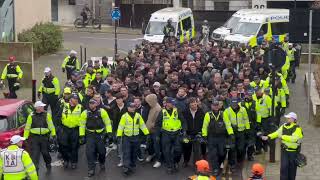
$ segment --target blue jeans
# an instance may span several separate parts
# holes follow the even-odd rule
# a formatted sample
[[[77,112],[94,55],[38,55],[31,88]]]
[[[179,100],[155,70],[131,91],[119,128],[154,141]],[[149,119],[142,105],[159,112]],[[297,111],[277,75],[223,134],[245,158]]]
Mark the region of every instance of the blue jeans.
[[[160,134],[153,133],[152,135],[151,133],[151,141],[149,145],[148,143],[148,151],[149,155],[154,155],[152,154],[156,155],[154,157],[155,161],[160,161],[161,157],[161,153],[160,138],[161,140]]]

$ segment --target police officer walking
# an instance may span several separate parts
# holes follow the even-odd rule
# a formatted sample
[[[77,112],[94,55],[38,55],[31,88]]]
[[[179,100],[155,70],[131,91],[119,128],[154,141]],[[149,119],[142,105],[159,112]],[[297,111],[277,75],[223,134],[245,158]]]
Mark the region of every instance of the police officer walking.
[[[223,112],[220,107],[218,101],[214,100],[211,105],[211,111],[206,113],[204,118],[202,130],[202,136],[207,139],[208,145],[208,152],[209,162],[211,166],[212,170],[212,174],[216,177],[219,173],[221,163],[223,162],[226,154],[226,150],[225,147],[227,142],[227,138],[232,138],[234,139],[233,131],[230,123],[226,123],[223,118]]]
[[[167,173],[172,174],[178,168],[178,164],[181,158],[182,148],[181,140],[182,140],[181,136],[186,136],[186,124],[184,123],[184,119],[182,113],[177,111],[179,110],[175,106],[175,99],[168,97],[165,103],[165,107],[162,111],[158,116],[156,125],[158,129],[161,133],[162,139],[161,138],[162,146],[162,150],[164,154],[164,157],[167,168]]]
[[[47,171],[51,171],[51,157],[48,151],[49,142],[49,138],[55,139],[56,137],[56,133],[55,128],[53,124],[51,114],[46,112],[43,108],[47,105],[40,101],[37,101],[34,106],[35,106],[35,112],[29,115],[27,119],[26,125],[24,131],[24,138],[28,139],[30,143],[31,147],[31,157],[33,161],[35,164],[37,171],[39,170],[39,166],[40,154],[41,153],[45,162],[47,170]]]
[[[51,110],[55,125],[56,125],[57,109],[58,102],[60,93],[60,86],[58,78],[52,75],[51,70],[51,68],[47,67],[46,67],[44,71],[44,73],[45,77],[42,80],[41,86],[40,87],[38,91],[38,98],[40,98],[42,92],[43,99],[42,97],[42,102],[48,105],[44,108],[47,110],[49,105],[51,109]]]
[[[11,145],[10,145],[5,149],[3,149],[0,153],[0,180],[3,178],[5,180],[22,180],[28,178],[30,178],[30,180],[38,180],[38,176],[36,170],[36,168],[32,161],[32,160],[29,155],[28,152],[21,148],[24,140],[26,139],[18,135],[15,135],[11,137],[10,141]]]
[[[283,117],[287,118],[287,122],[283,125],[276,131],[272,133],[267,136],[262,136],[262,140],[274,139],[279,137],[282,140],[281,145],[281,159],[280,176],[280,180],[295,180],[297,168],[296,160],[297,156],[301,149],[301,140],[303,139],[303,135],[302,128],[298,125],[297,124],[297,114],[293,112],[291,112]]]
[[[86,154],[88,162],[88,176],[90,177],[94,176],[95,172],[95,166],[98,154],[98,158],[100,165],[100,169],[105,171],[105,156],[106,152],[105,145],[107,137],[111,137],[112,129],[111,122],[108,113],[103,109],[97,107],[98,103],[92,98],[89,102],[89,106],[88,110],[82,111],[81,118],[79,130],[80,140],[80,144],[82,144],[86,141]]]
[[[231,148],[230,153],[229,163],[231,168],[231,171],[233,172],[235,171],[236,163],[236,158],[239,164],[241,162],[244,160],[245,155],[245,151],[246,139],[245,139],[247,131],[250,130],[250,125],[248,116],[247,112],[245,108],[240,106],[239,103],[238,99],[232,97],[230,107],[225,110],[223,114],[223,116],[224,120],[227,125],[228,126],[232,125],[232,128],[227,128],[228,134],[234,134],[235,136],[235,148]]]
[[[139,134],[139,130],[141,130],[144,134],[145,135],[149,135],[149,132],[140,113],[136,112],[136,107],[135,103],[130,103],[128,107],[128,111],[124,114],[123,114],[120,120],[117,132],[117,136],[118,138],[123,137],[123,172],[125,175],[129,175],[133,173],[134,169],[136,166],[136,162],[140,143]]]
[[[62,66],[62,71],[67,73],[67,78],[68,80],[71,79],[71,75],[73,71],[79,71],[80,69],[80,64],[78,58],[76,57],[77,53],[76,51],[72,50],[71,50],[69,54],[70,55],[66,57],[63,62],[61,68]]]
[[[9,93],[8,98],[17,98],[16,91],[17,90],[18,90],[20,85],[19,82],[22,78],[23,74],[23,72],[20,67],[20,66],[15,63],[16,59],[16,57],[14,56],[10,56],[9,58],[9,62],[4,68],[1,77],[0,84],[3,84],[3,80],[7,79],[9,88]]]
[[[66,104],[62,113],[62,117],[61,121],[62,125],[62,130],[61,137],[59,142],[61,146],[61,154],[64,161],[64,168],[68,168],[70,161],[72,170],[77,168],[78,157],[79,139],[79,127],[81,115],[83,108],[81,104],[79,104],[79,97],[75,94],[73,94],[70,99],[68,104]]]

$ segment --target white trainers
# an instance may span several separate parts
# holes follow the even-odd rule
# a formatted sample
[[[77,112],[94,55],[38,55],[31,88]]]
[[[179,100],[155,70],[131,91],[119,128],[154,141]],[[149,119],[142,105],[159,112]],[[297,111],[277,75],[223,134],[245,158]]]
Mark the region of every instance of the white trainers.
[[[151,161],[154,157],[156,155],[148,155],[146,158],[146,162],[151,162]]]
[[[121,162],[116,166],[121,167],[123,166],[123,163]]]
[[[157,160],[153,166],[153,168],[159,168],[161,165],[162,164],[158,161]]]
[[[139,162],[143,162],[145,160],[143,158],[139,158],[137,155],[137,158]]]

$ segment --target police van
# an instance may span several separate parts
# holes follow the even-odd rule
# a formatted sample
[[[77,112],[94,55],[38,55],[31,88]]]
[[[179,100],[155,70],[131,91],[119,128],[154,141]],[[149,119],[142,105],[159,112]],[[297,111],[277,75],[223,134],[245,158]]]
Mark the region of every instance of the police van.
[[[255,13],[250,13],[245,16],[240,18],[237,24],[224,39],[224,41],[229,43],[236,44],[244,44],[254,46],[263,42],[263,40],[271,40],[272,38],[277,42],[282,42],[288,34],[289,30],[288,31],[289,25],[289,9],[265,9]]]
[[[163,30],[166,25],[168,20],[171,19],[173,23],[171,23],[174,28],[174,36],[178,39],[179,39],[181,43],[186,40],[189,40],[195,37],[195,28],[193,14],[191,9],[189,8],[175,8],[169,7],[171,8],[165,8],[152,13],[149,21],[144,33],[144,40],[146,40],[150,42],[161,43],[163,42],[164,36]]]
[[[216,41],[223,41],[226,36],[229,35],[232,30],[233,29],[237,26],[241,18],[247,17],[249,14],[253,13],[257,13],[257,9],[241,9],[236,12],[220,27],[214,30],[211,34],[211,39],[215,40]]]

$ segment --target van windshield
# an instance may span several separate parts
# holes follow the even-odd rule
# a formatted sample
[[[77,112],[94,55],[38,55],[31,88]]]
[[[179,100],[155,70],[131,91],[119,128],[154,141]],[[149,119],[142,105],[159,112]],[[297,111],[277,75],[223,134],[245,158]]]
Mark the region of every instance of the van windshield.
[[[8,121],[7,117],[3,116],[0,116],[0,132],[3,132],[7,130],[8,126]]]
[[[164,27],[167,25],[167,22],[151,21],[150,20],[146,29],[145,34],[156,35],[164,35],[163,32]],[[172,22],[172,25],[175,29],[176,27],[177,22],[176,24],[176,22]],[[175,30],[176,32],[176,29]]]
[[[232,34],[250,35],[256,35],[258,30],[259,30],[259,28],[261,24],[259,23],[240,22],[232,31]]]
[[[233,16],[222,26],[230,29],[232,29],[238,25],[240,18],[241,17],[235,17]]]

